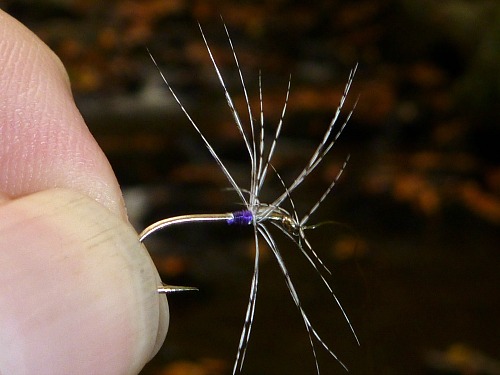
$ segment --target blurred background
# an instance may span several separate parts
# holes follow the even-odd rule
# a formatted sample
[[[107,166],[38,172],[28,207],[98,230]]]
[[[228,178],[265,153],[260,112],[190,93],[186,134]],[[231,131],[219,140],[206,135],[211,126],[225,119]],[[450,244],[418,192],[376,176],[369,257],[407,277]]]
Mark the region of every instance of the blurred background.
[[[335,221],[307,233],[312,244],[333,273],[331,281],[362,343],[358,347],[341,313],[313,270],[291,242],[276,232],[276,239],[313,324],[353,374],[500,374],[500,154],[499,150],[500,48],[500,6],[497,1],[466,0],[430,1],[423,0],[293,1],[82,0],[22,1],[2,0],[0,6],[28,26],[56,52],[68,70],[77,104],[93,134],[110,160],[126,195],[130,216],[138,231],[155,220],[180,214],[237,211],[242,205],[167,89],[147,53],[148,47],[190,114],[228,166],[240,186],[249,188],[249,162],[196,23],[200,23],[230,92],[245,121],[245,101],[221,16],[228,27],[247,85],[255,118],[259,111],[258,78],[261,70],[266,128],[270,137],[278,123],[291,74],[291,90],[283,131],[273,164],[288,185],[307,161],[332,118],[351,69],[360,64],[344,110],[344,118],[359,99],[347,129],[321,166],[293,196],[300,216],[307,212],[334,178],[348,154],[352,157],[338,184],[310,222]],[[165,282],[200,287],[199,293],[169,296],[172,323],[164,347],[141,374],[210,375],[230,373],[244,318],[253,267],[254,238],[250,229],[206,224],[171,228],[146,242]],[[264,249],[255,322],[244,366],[243,374],[315,374],[314,360],[306,331],[272,254]],[[346,374],[340,365],[318,346],[318,362],[324,374]],[[271,178],[265,187],[261,201],[270,202],[283,192],[283,185]]]

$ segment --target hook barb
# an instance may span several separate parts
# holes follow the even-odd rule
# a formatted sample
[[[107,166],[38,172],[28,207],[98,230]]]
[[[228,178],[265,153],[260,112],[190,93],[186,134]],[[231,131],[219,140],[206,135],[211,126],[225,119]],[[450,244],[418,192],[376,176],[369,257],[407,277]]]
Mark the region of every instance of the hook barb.
[[[197,291],[200,290],[196,287],[186,286],[179,286],[167,285],[165,284],[157,288],[157,292],[161,294],[167,294],[179,292],[193,291]]]

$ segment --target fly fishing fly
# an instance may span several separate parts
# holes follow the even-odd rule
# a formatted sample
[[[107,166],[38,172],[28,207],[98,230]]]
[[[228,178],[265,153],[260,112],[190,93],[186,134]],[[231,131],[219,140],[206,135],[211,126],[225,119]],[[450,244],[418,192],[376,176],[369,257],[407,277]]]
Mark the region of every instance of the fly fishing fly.
[[[310,263],[340,309],[359,346],[359,340],[345,311],[327,279],[327,274],[332,274],[319,257],[306,237],[306,231],[316,226],[308,224],[309,220],[332,190],[346,167],[348,156],[333,181],[303,217],[299,217],[292,198],[292,194],[321,162],[335,144],[352,114],[352,110],[347,115],[345,120],[338,124],[341,111],[352,83],[356,67],[351,72],[337,108],[325,131],[321,141],[304,167],[291,184],[287,185],[273,165],[272,161],[281,132],[289,98],[291,79],[289,79],[285,98],[279,121],[271,141],[264,135],[264,123],[262,81],[259,73],[259,96],[260,106],[257,124],[254,118],[246,86],[234,46],[226,26],[225,30],[234,61],[239,75],[239,80],[244,94],[248,121],[246,126],[237,111],[201,26],[199,26],[203,40],[234,121],[243,141],[250,160],[250,188],[246,189],[239,186],[219,156],[181,102],[169,83],[153,56],[149,53],[165,84],[187,119],[199,135],[202,141],[240,199],[244,206],[244,210],[218,214],[196,214],[179,216],[165,219],[148,226],[139,236],[141,242],[154,232],[172,225],[201,222],[224,222],[229,225],[249,226],[253,227],[255,246],[254,268],[246,314],[233,368],[233,375],[242,370],[254,318],[259,280],[259,235],[265,240],[277,261],[292,299],[298,310],[306,329],[314,358],[317,373],[321,374],[316,352],[318,343],[347,370],[346,366],[323,339],[313,326],[301,303],[299,296],[277,244],[270,230],[269,224],[276,227],[290,239]],[[283,188],[283,193],[270,203],[261,202],[261,191],[269,173],[274,174],[279,180]],[[183,290],[183,287],[163,286],[158,288],[158,292],[165,293],[172,291]],[[285,202],[291,209],[282,208]]]

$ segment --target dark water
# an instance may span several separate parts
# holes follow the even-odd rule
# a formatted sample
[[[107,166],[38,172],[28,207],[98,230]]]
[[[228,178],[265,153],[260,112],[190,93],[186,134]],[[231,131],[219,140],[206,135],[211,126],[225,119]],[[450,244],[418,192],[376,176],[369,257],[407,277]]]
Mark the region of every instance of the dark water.
[[[497,319],[500,308],[498,293],[499,236],[497,228],[482,221],[463,208],[456,206],[447,207],[438,215],[427,217],[418,214],[406,204],[397,203],[389,196],[372,196],[362,193],[357,185],[365,171],[362,164],[370,157],[356,144],[341,145],[337,154],[349,148],[354,155],[354,161],[330,198],[321,207],[317,220],[334,219],[343,225],[326,225],[308,233],[314,247],[333,273],[330,279],[362,343],[358,347],[342,315],[318,277],[292,243],[277,232],[278,244],[300,293],[302,303],[315,327],[353,374],[407,374],[436,373],[426,361],[426,353],[433,351],[444,351],[453,345],[462,344],[493,357],[497,356],[500,330]],[[163,277],[167,282],[198,286],[201,292],[169,298],[171,325],[165,345],[160,353],[143,372],[152,375],[168,364],[187,361],[207,368],[204,358],[220,361],[224,374],[232,368],[247,303],[253,264],[253,233],[247,228],[234,228],[216,224],[170,230],[149,246],[157,259],[174,257],[184,264],[180,273],[172,276],[165,267]],[[243,372],[247,374],[314,374],[314,361],[305,328],[286,288],[283,276],[269,251],[264,251],[261,267],[261,282],[254,325]],[[176,214],[198,212],[217,212],[236,207],[236,195],[209,184],[205,185],[199,182],[171,182],[163,187],[166,197],[154,215],[172,216]],[[320,367],[324,374],[346,373],[321,347],[316,346]],[[310,187],[294,197],[298,207],[304,207],[325,188],[316,178]],[[334,249],[345,238],[349,239],[345,256]],[[272,194],[281,187],[277,185],[270,189]]]
[[[371,250],[362,259],[339,262],[322,256],[332,269],[335,288],[360,338],[361,347],[357,347],[342,317],[314,273],[307,272],[308,264],[294,257],[289,266],[296,282],[302,286],[302,301],[311,313],[314,324],[353,373],[424,373],[423,355],[428,350],[443,349],[458,341],[496,355],[500,327],[496,322],[499,305],[496,293],[498,282],[498,237],[493,229],[480,228],[467,216],[401,234],[391,229],[368,235]],[[199,286],[201,291],[195,295],[170,298],[172,319],[170,332],[160,357],[169,360],[184,358],[195,360],[204,357],[214,357],[230,362],[234,355],[242,322],[251,275],[251,259],[247,254],[250,244],[236,238],[228,240],[222,233],[213,243],[219,243],[212,248],[197,243],[189,256],[192,266],[185,281]],[[305,330],[283,282],[283,276],[270,258],[263,261],[261,287],[255,323],[244,373],[253,374],[313,374],[313,362]],[[325,373],[343,373],[339,366],[319,349],[319,361]],[[327,233],[315,243],[321,255],[328,246],[331,236]],[[294,247],[281,245],[282,252],[295,251]],[[251,238],[246,232],[242,237]],[[186,246],[187,241],[177,246]]]

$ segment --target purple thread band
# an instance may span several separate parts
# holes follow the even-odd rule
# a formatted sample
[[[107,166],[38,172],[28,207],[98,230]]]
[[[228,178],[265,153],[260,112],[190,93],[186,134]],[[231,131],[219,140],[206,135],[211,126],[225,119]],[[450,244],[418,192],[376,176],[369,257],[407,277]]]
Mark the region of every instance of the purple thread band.
[[[245,225],[249,225],[252,223],[253,219],[253,215],[251,211],[247,210],[244,210],[240,211],[232,212],[233,218],[227,220],[227,224],[232,225],[238,225],[242,226]]]

